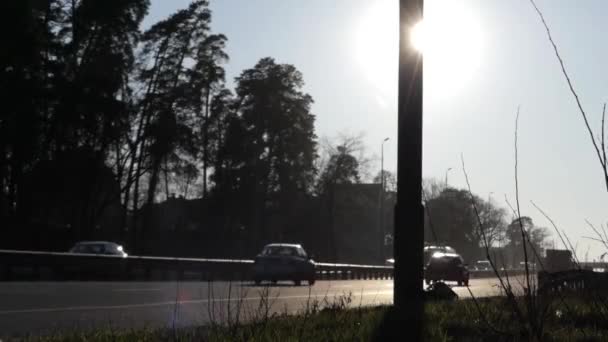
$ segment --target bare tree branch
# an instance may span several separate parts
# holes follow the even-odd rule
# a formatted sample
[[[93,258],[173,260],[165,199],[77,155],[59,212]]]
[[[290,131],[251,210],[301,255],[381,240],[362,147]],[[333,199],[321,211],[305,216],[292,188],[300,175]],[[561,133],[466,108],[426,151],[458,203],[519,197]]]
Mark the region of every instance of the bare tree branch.
[[[560,64],[561,70],[567,82],[570,91],[574,97],[589,134],[597,155],[599,161],[602,167],[604,174],[604,178],[607,191],[608,191],[608,172],[606,162],[605,153],[606,153],[603,142],[604,139],[602,137],[602,146],[603,152],[600,151],[592,129],[591,128],[586,113],[583,108],[581,102],[577,93],[573,86],[572,82],[566,68],[563,60],[560,54],[556,44],[553,39],[552,34],[543,14],[536,4],[535,0],[529,0],[539,17],[545,29],[548,39],[552,46],[555,54]],[[603,118],[602,120],[602,133],[604,128]]]

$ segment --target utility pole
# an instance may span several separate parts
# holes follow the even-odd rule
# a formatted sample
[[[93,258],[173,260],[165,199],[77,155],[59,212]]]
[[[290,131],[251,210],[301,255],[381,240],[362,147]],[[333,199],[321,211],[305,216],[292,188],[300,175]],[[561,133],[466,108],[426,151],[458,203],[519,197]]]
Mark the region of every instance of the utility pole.
[[[422,137],[423,81],[423,61],[421,53],[415,50],[411,41],[411,30],[423,17],[423,0],[400,0],[398,108],[398,170],[397,201],[395,211],[394,240],[394,304],[400,323],[405,323],[400,327],[407,327],[408,341],[422,341],[423,305],[423,285],[424,210],[422,204]]]

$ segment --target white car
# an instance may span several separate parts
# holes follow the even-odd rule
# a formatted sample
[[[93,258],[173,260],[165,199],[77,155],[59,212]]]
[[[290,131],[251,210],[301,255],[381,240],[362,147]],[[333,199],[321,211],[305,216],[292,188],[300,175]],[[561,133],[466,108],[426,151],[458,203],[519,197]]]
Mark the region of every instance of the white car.
[[[91,254],[112,255],[119,256],[125,258],[129,255],[124,251],[122,246],[112,242],[102,241],[82,241],[77,243],[70,249],[69,253],[86,254]]]
[[[274,243],[265,246],[261,253],[256,256],[253,267],[254,281],[258,285],[265,280],[269,280],[273,283],[282,280],[292,280],[296,285],[300,285],[303,280],[308,282],[309,285],[314,285],[316,277],[315,268],[315,264],[312,259],[299,244]]]

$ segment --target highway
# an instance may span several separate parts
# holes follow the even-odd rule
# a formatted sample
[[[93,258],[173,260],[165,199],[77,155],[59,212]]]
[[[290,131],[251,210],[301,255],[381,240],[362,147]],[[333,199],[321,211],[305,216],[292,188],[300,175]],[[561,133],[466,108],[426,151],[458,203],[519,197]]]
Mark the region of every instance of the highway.
[[[106,282],[10,282],[0,283],[0,336],[27,334],[47,334],[65,330],[87,330],[93,328],[103,328],[180,327],[207,324],[212,322],[223,323],[233,322],[237,319],[243,321],[276,313],[296,313],[317,302],[322,305],[334,303],[340,298],[350,298],[350,307],[392,303],[393,285],[392,280],[353,280],[349,281],[319,281],[313,286],[293,286],[290,282],[267,286],[255,286],[249,282]],[[461,299],[470,296],[469,290],[477,297],[483,297],[501,295],[495,278],[471,279],[469,287],[452,287]]]

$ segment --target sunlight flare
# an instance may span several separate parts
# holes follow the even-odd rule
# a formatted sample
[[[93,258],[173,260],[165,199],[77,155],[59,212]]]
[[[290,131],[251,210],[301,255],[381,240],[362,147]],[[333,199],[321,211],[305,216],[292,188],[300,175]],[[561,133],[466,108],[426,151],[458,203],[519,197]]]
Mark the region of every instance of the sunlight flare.
[[[426,94],[435,97],[444,97],[454,95],[461,91],[474,76],[482,61],[483,36],[479,19],[472,8],[466,6],[467,2],[455,1],[430,1],[425,8],[425,19],[410,30],[410,42],[414,48],[420,51],[424,57],[424,78]],[[356,59],[366,78],[384,96],[392,97],[396,94],[398,59],[399,25],[398,0],[376,0],[367,10],[360,21],[356,35]]]

